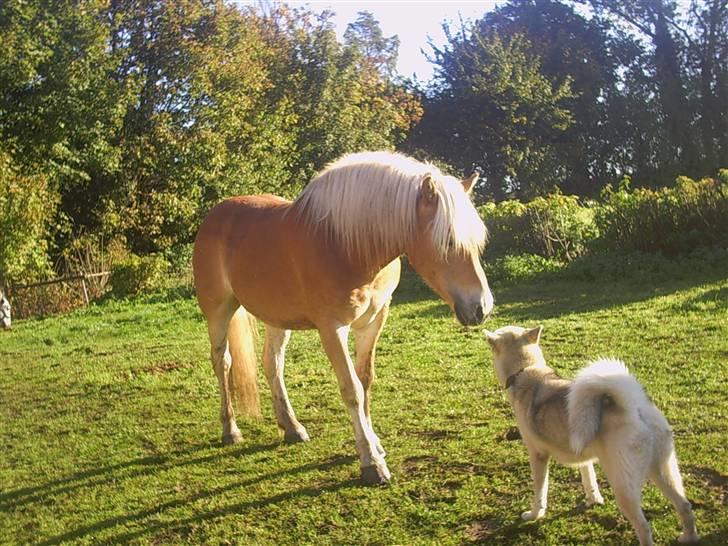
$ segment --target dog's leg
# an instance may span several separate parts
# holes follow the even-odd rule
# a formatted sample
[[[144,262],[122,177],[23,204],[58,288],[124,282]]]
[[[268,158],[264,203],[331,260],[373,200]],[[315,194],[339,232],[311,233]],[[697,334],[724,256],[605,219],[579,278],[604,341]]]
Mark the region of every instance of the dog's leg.
[[[534,497],[533,498],[531,510],[521,514],[522,519],[527,521],[539,519],[544,516],[547,505],[548,479],[548,469],[549,455],[544,453],[540,453],[534,449],[528,448],[530,468],[532,472]]]
[[[587,506],[591,506],[595,504],[603,504],[604,502],[602,495],[600,493],[598,484],[596,480],[596,476],[592,461],[579,467],[582,483],[586,497]]]
[[[617,503],[621,511],[634,528],[639,540],[640,546],[652,546],[653,544],[650,526],[645,517],[641,507],[641,493],[642,481],[635,478],[638,473],[627,471],[630,469],[616,468],[611,468],[607,466],[603,466],[607,478],[614,492]]]
[[[699,538],[696,527],[694,515],[691,505],[685,494],[675,455],[674,449],[671,445],[669,453],[667,458],[659,463],[659,467],[653,470],[650,475],[650,478],[674,506],[680,518],[682,525],[682,533],[678,539],[679,542],[697,542]]]

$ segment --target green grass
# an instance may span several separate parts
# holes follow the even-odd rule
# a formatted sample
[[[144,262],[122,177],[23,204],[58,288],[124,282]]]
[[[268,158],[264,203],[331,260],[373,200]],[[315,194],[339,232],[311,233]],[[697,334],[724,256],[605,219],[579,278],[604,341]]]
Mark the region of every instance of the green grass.
[[[577,471],[552,463],[549,512],[539,523],[521,523],[518,516],[530,503],[530,479],[525,448],[505,435],[515,421],[492,370],[492,360],[479,330],[458,327],[447,308],[409,275],[400,287],[379,346],[373,408],[374,425],[384,444],[394,481],[386,488],[362,487],[351,429],[330,368],[314,332],[295,332],[288,352],[287,383],[296,413],[313,438],[309,444],[283,445],[272,415],[267,389],[263,390],[264,417],[261,421],[240,423],[245,441],[233,447],[220,447],[217,385],[209,363],[204,323],[193,299],[110,302],[65,316],[16,322],[12,331],[0,332],[0,544],[122,543],[147,544],[458,544],[476,542],[499,544],[634,544],[633,530],[619,512],[608,484],[599,476],[607,504],[585,510]],[[544,324],[544,351],[551,365],[568,377],[589,359],[604,355],[623,357],[673,425],[682,472],[705,544],[728,544],[728,277],[692,271],[689,278],[658,281],[584,282],[551,279],[494,287],[498,311],[488,326]],[[677,517],[665,498],[651,485],[645,489],[643,504],[658,544],[672,544],[679,534]]]

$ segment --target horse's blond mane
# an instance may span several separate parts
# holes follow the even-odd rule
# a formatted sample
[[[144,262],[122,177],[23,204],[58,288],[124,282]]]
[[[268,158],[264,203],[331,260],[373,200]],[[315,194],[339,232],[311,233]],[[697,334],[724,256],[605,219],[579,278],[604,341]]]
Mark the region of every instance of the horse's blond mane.
[[[292,208],[313,229],[327,229],[348,253],[357,253],[368,259],[375,251],[391,254],[403,251],[415,236],[417,195],[423,180],[430,173],[436,188],[439,201],[437,212],[432,224],[433,242],[443,258],[447,254],[449,245],[468,253],[482,251],[487,230],[457,178],[445,175],[435,166],[417,161],[402,154],[386,152],[364,152],[345,156],[329,165],[313,179],[293,203]]]

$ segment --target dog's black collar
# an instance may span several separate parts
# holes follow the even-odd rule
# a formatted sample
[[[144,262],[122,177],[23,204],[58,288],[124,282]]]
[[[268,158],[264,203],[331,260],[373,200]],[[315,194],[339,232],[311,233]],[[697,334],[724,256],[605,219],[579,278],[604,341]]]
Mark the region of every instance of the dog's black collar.
[[[505,388],[506,390],[513,386],[518,375],[522,373],[525,369],[526,368],[521,368],[516,372],[512,374],[506,379]]]

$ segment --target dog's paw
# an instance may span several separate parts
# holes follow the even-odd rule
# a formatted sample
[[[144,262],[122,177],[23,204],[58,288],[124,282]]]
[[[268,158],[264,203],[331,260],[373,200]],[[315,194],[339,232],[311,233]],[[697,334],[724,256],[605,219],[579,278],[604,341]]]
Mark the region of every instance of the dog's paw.
[[[586,503],[586,507],[590,507],[594,505],[600,505],[604,504],[604,500],[602,496],[599,492],[595,492],[591,497],[587,498]]]
[[[532,510],[521,513],[521,518],[525,521],[533,521],[542,518],[545,514],[545,509],[541,509],[537,511]]]

